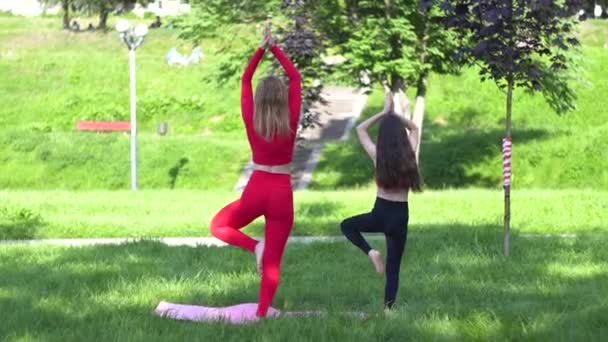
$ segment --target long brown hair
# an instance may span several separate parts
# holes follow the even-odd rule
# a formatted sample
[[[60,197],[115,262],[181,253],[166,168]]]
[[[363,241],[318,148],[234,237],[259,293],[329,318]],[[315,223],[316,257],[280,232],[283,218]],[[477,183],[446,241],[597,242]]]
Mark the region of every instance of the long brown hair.
[[[416,156],[408,138],[404,123],[395,113],[390,113],[383,118],[380,123],[376,151],[376,181],[379,186],[386,189],[410,189],[414,191],[421,191],[421,178],[416,160]]]
[[[288,91],[286,86],[282,80],[274,76],[268,76],[260,80],[256,89],[255,98],[254,125],[256,133],[266,141],[270,141],[277,137],[279,138],[288,136],[292,133],[289,120]]]

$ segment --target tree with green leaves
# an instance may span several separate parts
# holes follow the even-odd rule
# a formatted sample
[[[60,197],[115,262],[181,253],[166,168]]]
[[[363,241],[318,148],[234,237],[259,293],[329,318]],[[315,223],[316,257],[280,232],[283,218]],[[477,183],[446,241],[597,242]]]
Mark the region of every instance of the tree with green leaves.
[[[61,8],[63,13],[62,17],[62,21],[63,29],[69,29],[70,20],[69,13],[70,8],[72,4],[72,0],[43,0],[40,2],[47,6],[55,6],[59,4],[61,5]]]
[[[255,23],[260,22],[266,19],[267,15],[277,13],[282,0],[272,0],[268,1],[260,0],[190,0],[191,7],[197,10],[199,18],[204,19],[207,24],[216,26],[221,25],[241,23]]]
[[[92,7],[96,9],[99,13],[99,21],[97,27],[98,29],[105,30],[107,27],[107,20],[110,13],[116,6],[116,5],[122,1],[114,0],[90,0]]]
[[[107,28],[107,20],[111,12],[121,5],[125,8],[127,8],[136,3],[146,6],[153,0],[42,0],[42,2],[48,6],[52,6],[60,4],[63,12],[63,29],[69,29],[70,25],[70,21],[69,14],[70,8],[74,8],[80,11],[85,10],[99,14],[98,28],[104,30]]]
[[[457,56],[461,62],[479,65],[481,80],[492,79],[506,94],[506,139],[511,140],[513,91],[516,87],[542,92],[556,111],[563,112],[574,108],[575,93],[571,86],[573,62],[572,54],[579,43],[575,35],[575,17],[582,6],[582,0],[565,0],[561,1],[541,0],[443,0],[441,5],[448,14],[447,23],[458,36],[461,43]],[[503,249],[506,256],[510,255],[510,183],[504,183],[504,236]]]
[[[350,1],[332,0],[309,0],[316,9],[315,16],[315,25],[329,40],[334,51],[344,55],[348,61],[342,67],[360,86],[368,86],[374,84],[383,84],[400,97],[396,104],[404,103],[401,110],[406,116],[411,117],[421,130],[424,117],[428,77],[431,72],[443,73],[456,71],[451,56],[455,48],[452,33],[443,26],[443,13],[436,7],[417,0],[386,0],[382,1],[372,0]],[[413,117],[409,109],[410,102],[406,92],[411,86],[416,88],[416,102]]]
[[[583,3],[582,8],[585,12],[583,15],[582,19],[593,18],[594,18],[595,14],[594,15],[595,6],[597,5],[601,6],[602,10],[603,10],[602,15],[604,17],[607,15],[606,11],[608,11],[608,0],[583,0]]]
[[[273,22],[278,34],[279,43],[297,67],[302,76],[302,113],[300,125],[304,130],[317,124],[317,119],[320,114],[316,109],[315,104],[324,102],[321,96],[322,80],[329,70],[322,62],[321,55],[324,51],[322,40],[312,26],[310,7],[303,1],[280,0],[268,1],[254,0],[250,1],[234,0],[192,0],[193,11],[190,15],[175,19],[175,24],[180,30],[180,38],[199,44],[203,39],[229,35],[232,39],[224,39],[218,49],[223,57],[218,67],[208,80],[213,81],[219,85],[240,77],[244,62],[248,60],[253,46],[257,43],[257,37],[250,34],[251,28],[264,22],[269,14],[273,14]]]
[[[322,96],[323,80],[330,72],[330,68],[323,62],[321,57],[325,50],[325,46],[320,36],[315,31],[311,23],[312,10],[302,1],[284,0],[281,6],[282,11],[289,19],[277,30],[281,45],[286,53],[298,67],[302,77],[302,114],[300,122],[300,128],[305,129],[318,125],[318,118],[322,113],[317,110],[317,104],[326,104]],[[274,67],[278,66],[275,60]]]
[[[128,7],[137,3],[143,6],[147,6],[147,5],[154,0],[72,0],[78,2],[80,6],[87,6],[89,10],[91,10],[94,12],[99,13],[99,20],[97,28],[103,30],[107,29],[107,21],[110,13],[114,10],[120,5],[124,8],[128,8]]]

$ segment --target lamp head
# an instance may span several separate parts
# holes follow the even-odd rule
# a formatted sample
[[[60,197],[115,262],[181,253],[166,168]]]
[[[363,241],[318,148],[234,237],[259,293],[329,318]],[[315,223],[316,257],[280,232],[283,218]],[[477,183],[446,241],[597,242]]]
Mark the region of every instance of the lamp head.
[[[124,34],[131,28],[131,24],[127,21],[123,19],[120,19],[116,24],[116,29],[120,34]]]
[[[137,37],[143,38],[148,32],[148,26],[144,24],[139,24],[135,27],[134,32]]]

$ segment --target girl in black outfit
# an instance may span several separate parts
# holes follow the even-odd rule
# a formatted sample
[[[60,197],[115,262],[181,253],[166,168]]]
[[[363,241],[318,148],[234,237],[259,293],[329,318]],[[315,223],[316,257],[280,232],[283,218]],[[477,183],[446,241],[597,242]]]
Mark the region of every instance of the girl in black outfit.
[[[369,256],[378,274],[385,274],[385,268],[379,251],[372,249],[360,232],[385,233],[387,249],[385,295],[384,302],[386,310],[390,310],[394,304],[398,288],[400,265],[407,237],[408,211],[408,194],[410,190],[415,191],[421,191],[421,182],[415,154],[419,137],[418,129],[414,123],[402,116],[396,114],[393,109],[393,94],[389,92],[386,96],[384,110],[366,120],[357,127],[358,138],[363,147],[375,165],[375,175],[377,186],[377,195],[374,206],[371,212],[350,217],[341,223],[342,232],[351,242]],[[371,139],[367,131],[368,127],[381,120],[378,135],[377,146]]]

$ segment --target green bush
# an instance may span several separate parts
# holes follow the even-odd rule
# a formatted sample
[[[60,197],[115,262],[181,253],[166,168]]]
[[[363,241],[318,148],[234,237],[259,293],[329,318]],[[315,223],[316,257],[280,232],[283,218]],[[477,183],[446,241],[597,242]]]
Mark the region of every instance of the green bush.
[[[150,19],[154,19],[156,18],[156,14],[155,14],[151,12],[145,12],[143,18],[148,20]]]
[[[24,208],[18,208],[0,207],[0,239],[29,239],[34,237],[38,228],[43,224],[41,216],[30,209]]]

